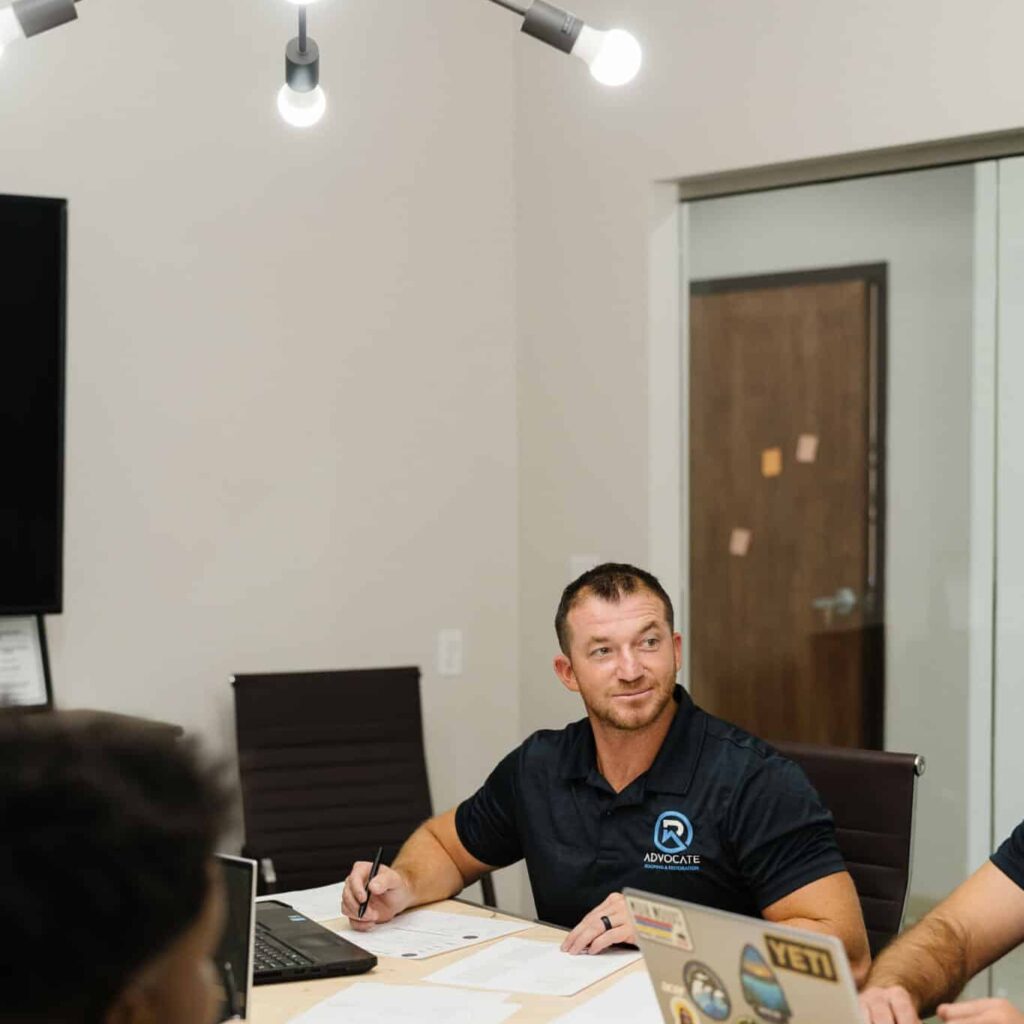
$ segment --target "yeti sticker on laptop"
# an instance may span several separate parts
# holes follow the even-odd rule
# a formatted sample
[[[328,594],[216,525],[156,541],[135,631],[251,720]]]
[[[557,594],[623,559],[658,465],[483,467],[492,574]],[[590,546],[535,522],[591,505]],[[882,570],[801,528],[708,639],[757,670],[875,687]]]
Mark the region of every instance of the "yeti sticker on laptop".
[[[765,940],[774,967],[805,975],[816,979],[834,982],[838,982],[838,975],[831,954],[828,950],[782,938],[766,935]]]

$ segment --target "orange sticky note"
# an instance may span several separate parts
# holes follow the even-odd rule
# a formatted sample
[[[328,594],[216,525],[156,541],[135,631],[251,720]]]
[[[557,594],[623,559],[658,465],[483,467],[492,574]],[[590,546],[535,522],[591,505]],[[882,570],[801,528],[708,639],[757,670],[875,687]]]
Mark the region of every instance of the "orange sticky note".
[[[732,530],[730,538],[729,550],[731,555],[737,557],[742,557],[746,556],[749,550],[752,539],[752,531],[744,528],[736,528]]]
[[[796,461],[800,463],[805,463],[810,464],[816,461],[819,443],[819,439],[817,435],[809,434],[803,434],[798,437],[796,452]]]
[[[767,478],[776,477],[781,475],[783,466],[782,461],[782,452],[780,448],[776,447],[763,450],[761,457],[761,467],[762,475]]]

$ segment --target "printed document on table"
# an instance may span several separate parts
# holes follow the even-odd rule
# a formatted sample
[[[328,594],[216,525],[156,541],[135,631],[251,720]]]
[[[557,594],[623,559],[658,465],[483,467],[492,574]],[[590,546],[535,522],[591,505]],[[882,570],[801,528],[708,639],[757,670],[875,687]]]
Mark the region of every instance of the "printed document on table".
[[[635,1024],[661,1024],[663,1018],[649,976],[645,973],[633,973],[613,985],[600,994],[555,1020],[551,1024],[622,1024],[625,1020]]]
[[[530,922],[505,920],[427,910],[418,910],[403,914],[391,921],[366,932],[338,932],[376,956],[410,959],[423,959],[471,946],[525,930],[533,926]]]
[[[417,985],[394,985],[374,983],[357,983],[337,993],[292,1020],[289,1024],[501,1024],[518,1011],[521,1006],[506,1001],[504,995]]]
[[[257,902],[273,900],[285,903],[314,921],[320,922],[342,917],[341,900],[344,881],[317,888],[273,894],[257,897]]]
[[[428,976],[425,980],[439,984],[543,995],[571,996],[636,961],[641,957],[638,951],[611,949],[596,955],[570,955],[561,951],[557,943],[508,938],[489,948],[467,957]]]

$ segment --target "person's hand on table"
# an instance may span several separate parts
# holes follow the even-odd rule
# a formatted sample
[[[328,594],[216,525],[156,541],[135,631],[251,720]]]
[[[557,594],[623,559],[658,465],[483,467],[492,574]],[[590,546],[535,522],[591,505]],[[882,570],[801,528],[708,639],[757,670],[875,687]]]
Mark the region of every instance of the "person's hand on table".
[[[919,1016],[908,992],[900,986],[884,987],[873,987],[865,989],[859,996],[860,1007],[866,1024],[920,1024]]]
[[[1005,999],[988,998],[940,1005],[937,1010],[937,1016],[948,1024],[1024,1024],[1024,1014]]]
[[[618,943],[628,943],[636,945],[636,935],[631,925],[624,896],[620,893],[614,893],[586,916],[569,934],[561,945],[561,951],[574,955],[583,953],[596,954]]]
[[[408,907],[412,899],[412,894],[404,876],[387,866],[381,864],[375,877],[369,883],[370,901],[363,917],[359,919],[359,907],[366,898],[368,877],[372,866],[370,861],[360,861],[355,863],[343,886],[341,907],[343,914],[348,917],[353,928],[358,931],[367,931],[375,925],[390,921]]]

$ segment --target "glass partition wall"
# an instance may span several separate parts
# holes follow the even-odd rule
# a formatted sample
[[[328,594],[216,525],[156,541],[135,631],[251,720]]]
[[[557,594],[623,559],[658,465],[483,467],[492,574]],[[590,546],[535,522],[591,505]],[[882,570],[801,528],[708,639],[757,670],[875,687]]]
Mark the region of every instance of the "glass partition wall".
[[[913,871],[906,923],[913,922],[965,878],[1024,815],[1024,746],[1017,737],[1024,729],[1024,394],[1024,235],[1024,160],[1017,157],[685,202],[681,215],[681,503],[682,601],[688,633],[687,681],[698,703],[770,739],[874,747],[922,754],[928,767],[918,786]],[[971,994],[1006,993],[1024,1007],[1024,958],[1010,957],[971,987]]]

